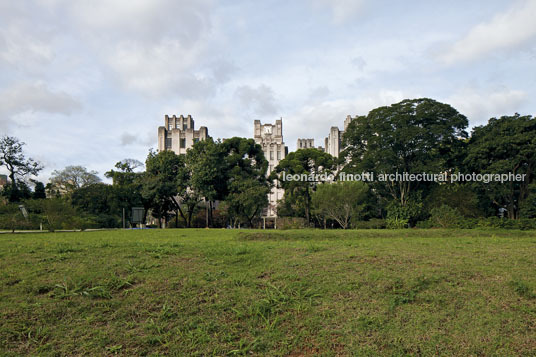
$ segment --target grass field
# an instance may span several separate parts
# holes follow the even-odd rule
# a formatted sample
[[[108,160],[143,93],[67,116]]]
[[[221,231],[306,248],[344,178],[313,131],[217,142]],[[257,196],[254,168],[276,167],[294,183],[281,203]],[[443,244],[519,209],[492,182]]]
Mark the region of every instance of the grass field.
[[[43,355],[228,355],[243,354],[266,355],[501,355],[536,355],[536,232],[459,230],[343,231],[302,230],[298,231],[176,230],[160,230],[0,235],[0,355],[38,354]]]

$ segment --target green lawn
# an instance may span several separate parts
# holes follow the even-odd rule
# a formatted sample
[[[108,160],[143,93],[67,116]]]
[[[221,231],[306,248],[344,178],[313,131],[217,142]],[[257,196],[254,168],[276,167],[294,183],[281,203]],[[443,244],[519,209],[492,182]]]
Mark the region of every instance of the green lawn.
[[[160,230],[0,235],[0,355],[113,355],[226,355],[243,354],[266,355],[501,355],[536,355],[536,232],[519,231],[437,230],[290,231],[184,230]]]

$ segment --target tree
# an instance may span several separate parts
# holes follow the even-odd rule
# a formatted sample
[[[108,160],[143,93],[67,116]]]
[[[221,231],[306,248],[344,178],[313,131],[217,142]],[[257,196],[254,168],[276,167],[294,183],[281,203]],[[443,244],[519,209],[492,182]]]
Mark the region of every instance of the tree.
[[[105,173],[105,177],[113,179],[113,190],[117,204],[116,210],[109,213],[115,215],[124,208],[126,212],[126,219],[130,221],[132,207],[138,207],[143,206],[146,214],[151,207],[151,203],[150,200],[144,198],[142,194],[143,186],[143,181],[146,173],[142,172],[135,172],[136,169],[144,166],[142,163],[134,159],[123,159],[115,164],[115,166],[118,170],[111,170]]]
[[[278,183],[285,191],[284,200],[303,208],[304,215],[307,221],[310,222],[311,194],[315,189],[317,182],[304,180],[284,180],[283,175],[286,177],[290,175],[317,175],[330,174],[336,169],[336,163],[333,157],[329,154],[314,148],[298,150],[287,155],[278,165],[273,172],[271,179],[277,179]]]
[[[93,184],[101,182],[101,179],[97,175],[99,174],[95,171],[88,171],[85,167],[79,166],[68,166],[61,171],[55,170],[52,172],[52,176],[50,180],[50,186],[52,190],[60,194],[72,193],[74,190]]]
[[[11,181],[11,187],[9,199],[12,203],[20,199],[19,194],[18,179],[31,175],[37,175],[43,168],[41,164],[31,158],[26,158],[23,151],[24,142],[20,142],[16,137],[4,136],[0,139],[0,166],[6,167],[8,171],[8,175]]]
[[[270,186],[266,175],[268,164],[261,147],[252,139],[234,137],[223,141],[222,145],[225,156],[225,166],[221,175],[226,177],[224,181],[226,185],[219,188],[221,192],[220,196],[224,196],[227,207],[227,212],[232,218],[237,217],[247,221],[252,228],[253,224],[253,220],[260,215],[262,211],[268,204],[268,200],[267,196],[270,190]]]
[[[468,124],[467,118],[449,105],[426,98],[409,100],[372,110],[368,115],[355,118],[349,125],[343,136],[343,144],[346,148],[342,154],[347,161],[344,170],[349,173],[371,172],[380,173],[441,173],[457,167],[462,160],[467,133],[465,129]],[[382,197],[389,196],[403,206],[407,204],[415,190],[433,184],[405,181],[396,181],[380,182],[376,181],[371,185]]]
[[[360,216],[365,208],[367,196],[368,188],[363,182],[348,181],[346,182],[338,182],[330,184],[328,183],[318,185],[311,198],[312,207],[314,212],[325,219],[334,219],[344,230],[348,227],[351,218]]]
[[[507,208],[509,218],[516,219],[520,217],[520,210],[529,194],[529,186],[534,180],[536,169],[536,119],[531,116],[522,116],[516,113],[512,116],[503,116],[499,119],[491,118],[487,125],[475,127],[469,140],[467,157],[464,162],[468,170],[478,173],[484,174],[488,173],[493,174],[501,173],[526,174],[525,179],[520,182],[509,181],[505,183],[496,182],[472,184],[488,196],[497,209],[503,207]]]
[[[146,162],[146,173],[143,178],[142,191],[142,196],[148,203],[154,217],[167,223],[170,217],[172,212],[179,212],[183,218],[187,221],[176,198],[183,189],[188,183],[188,174],[185,168],[184,160],[184,156],[180,156],[171,151],[166,150],[158,153],[151,151],[148,156]]]
[[[185,161],[189,178],[189,182],[184,192],[192,203],[199,198],[204,198],[206,211],[206,227],[211,226],[212,209],[214,201],[223,199],[227,192],[227,181],[226,160],[225,162],[226,152],[224,146],[219,142],[214,142],[210,137],[206,140],[200,141],[196,143],[187,151]]]
[[[46,198],[46,193],[45,186],[42,182],[38,181],[35,181],[35,185],[34,190],[32,197],[34,199],[42,199]]]
[[[227,212],[231,219],[234,217],[244,220],[248,223],[250,228],[253,227],[253,220],[257,217],[259,217],[262,211],[268,204],[268,195],[270,188],[266,180],[262,181],[254,178],[241,176],[241,177],[234,179],[229,186],[230,191],[226,198],[225,202],[227,205]]]

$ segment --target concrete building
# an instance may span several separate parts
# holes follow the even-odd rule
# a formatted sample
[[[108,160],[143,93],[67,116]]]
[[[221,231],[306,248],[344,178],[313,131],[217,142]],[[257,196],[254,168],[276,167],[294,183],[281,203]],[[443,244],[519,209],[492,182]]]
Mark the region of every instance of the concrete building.
[[[209,137],[207,127],[201,126],[198,131],[194,129],[194,121],[190,114],[185,118],[182,114],[178,117],[165,115],[165,125],[158,128],[158,151],[171,150],[178,154],[186,154],[186,151],[193,146],[193,144],[200,140],[204,140]]]
[[[326,152],[335,157],[339,157],[340,152],[344,149],[342,146],[342,141],[343,135],[347,128],[354,118],[349,115],[348,114],[344,122],[344,130],[342,131],[336,126],[331,127],[328,137],[325,138],[325,152]]]
[[[314,148],[314,139],[297,139],[297,141],[296,150],[308,148]]]
[[[275,124],[261,124],[261,120],[254,120],[254,139],[256,143],[260,145],[269,164],[268,169],[268,175],[273,171],[280,161],[286,157],[288,150],[284,143],[283,138],[282,118],[275,121]],[[284,193],[283,189],[274,187],[269,194],[268,200],[269,202],[269,206],[263,215],[267,217],[277,217],[277,201],[282,199]]]

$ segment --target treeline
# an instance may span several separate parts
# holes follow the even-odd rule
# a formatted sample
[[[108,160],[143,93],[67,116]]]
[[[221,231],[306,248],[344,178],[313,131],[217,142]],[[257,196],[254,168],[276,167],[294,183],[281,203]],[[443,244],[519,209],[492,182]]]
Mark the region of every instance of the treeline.
[[[294,226],[305,226],[353,228],[456,227],[466,228],[489,227],[536,229],[536,185],[534,181],[536,166],[536,120],[531,116],[516,115],[490,119],[487,124],[473,128],[471,135],[467,133],[468,119],[449,105],[424,98],[401,102],[372,110],[368,115],[355,117],[344,133],[342,145],[345,149],[337,160],[316,149],[304,149],[289,154],[276,169],[276,175],[311,174],[335,174],[335,181],[341,174],[384,173],[433,173],[446,175],[448,182],[386,181],[322,183],[318,182],[284,181],[280,183],[285,190],[284,200],[279,204],[279,216],[290,217]],[[497,174],[509,173],[525,175],[523,181],[493,182],[450,182],[450,176],[460,173]]]
[[[319,149],[302,149],[288,154],[267,178],[268,165],[261,148],[253,139],[233,138],[220,141],[207,140],[198,142],[184,155],[177,155],[171,151],[149,152],[145,164],[129,158],[121,161],[104,175],[112,180],[112,185],[102,183],[97,173],[76,165],[54,172],[47,185],[28,179],[36,176],[43,166],[24,155],[21,144],[16,138],[5,137],[0,140],[0,164],[8,170],[10,181],[0,192],[5,202],[0,207],[0,228],[7,229],[44,227],[51,230],[77,228],[132,226],[132,207],[143,207],[147,223],[154,223],[156,227],[260,227],[262,213],[268,204],[267,194],[275,185],[285,189],[284,197],[278,204],[278,228],[318,227],[324,228],[493,227],[528,229],[536,227],[536,184],[534,180],[536,165],[536,118],[517,114],[490,119],[487,124],[473,128],[470,136],[467,131],[468,119],[449,105],[422,97],[371,110],[368,115],[355,117],[344,133],[342,145],[345,149],[337,159]],[[352,182],[339,180],[342,173],[356,175],[364,172],[385,173],[443,174],[447,182],[413,181],[380,181]],[[450,182],[449,178],[460,173],[524,175],[524,180],[503,182]],[[283,180],[282,175],[333,175],[335,182]]]
[[[3,154],[1,163],[10,169],[10,182],[1,190],[4,202],[0,207],[0,229],[39,229],[43,227],[48,230],[128,227],[132,226],[132,207],[143,207],[148,224],[154,221],[156,227],[235,227],[241,225],[254,226],[268,202],[267,195],[271,186],[266,175],[268,165],[261,148],[253,139],[233,138],[222,141],[206,140],[195,144],[186,155],[178,155],[171,151],[156,152],[150,151],[145,163],[145,170],[140,170],[143,164],[137,160],[127,159],[118,162],[113,169],[104,174],[113,181],[111,185],[102,183],[97,173],[80,166],[69,166],[60,171],[54,171],[49,183],[45,186],[39,181],[30,181],[34,186],[33,193],[26,178],[31,174],[36,175],[42,168],[38,163],[24,157],[21,144],[16,138],[4,137],[0,143],[0,152],[16,152],[17,160],[12,156]],[[33,171],[24,169],[24,165],[33,167]]]

